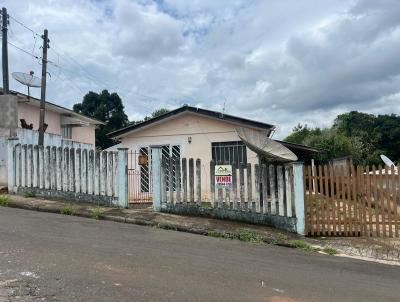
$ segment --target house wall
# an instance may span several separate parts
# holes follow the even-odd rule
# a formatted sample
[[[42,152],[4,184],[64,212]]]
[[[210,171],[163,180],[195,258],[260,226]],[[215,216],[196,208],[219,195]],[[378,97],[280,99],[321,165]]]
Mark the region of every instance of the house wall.
[[[33,106],[27,103],[18,103],[18,127],[21,127],[20,119],[25,119],[28,125],[32,123],[34,130],[38,130],[39,126],[39,119],[40,109],[39,107]],[[60,135],[61,133],[61,119],[60,114],[46,110],[45,115],[45,123],[49,124],[46,130],[47,133],[57,134]]]
[[[181,145],[181,157],[192,158],[196,159],[200,158],[202,162],[202,188],[204,196],[209,196],[209,183],[210,173],[209,164],[212,158],[212,153],[211,142],[240,141],[235,129],[239,125],[224,121],[220,121],[191,113],[187,113],[167,121],[133,133],[129,134],[121,139],[121,147],[126,147],[134,151],[138,151],[142,147],[160,145]],[[253,164],[259,163],[256,154],[247,148],[247,162]],[[188,137],[192,137],[192,142],[188,144]]]
[[[39,126],[39,118],[40,108],[29,104],[30,103],[18,103],[18,127],[21,128],[20,119],[24,119],[29,124],[33,123],[33,130],[38,130]],[[95,126],[89,125],[91,126],[75,127],[72,128],[72,141],[90,144],[95,145]],[[46,110],[45,117],[45,121],[48,125],[48,128],[46,129],[46,133],[61,135],[61,114],[59,113]]]
[[[76,141],[88,144],[95,146],[95,126],[90,125],[92,126],[82,127],[76,127],[72,128],[72,141]]]

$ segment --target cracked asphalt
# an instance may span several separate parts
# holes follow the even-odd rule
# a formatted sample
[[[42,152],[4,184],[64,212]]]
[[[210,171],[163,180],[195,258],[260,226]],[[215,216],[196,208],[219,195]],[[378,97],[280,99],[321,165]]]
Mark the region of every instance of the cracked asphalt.
[[[400,301],[399,281],[400,277],[400,267],[323,255],[270,245],[257,245],[141,226],[24,210],[0,207],[0,301],[269,301],[273,302],[314,301]]]

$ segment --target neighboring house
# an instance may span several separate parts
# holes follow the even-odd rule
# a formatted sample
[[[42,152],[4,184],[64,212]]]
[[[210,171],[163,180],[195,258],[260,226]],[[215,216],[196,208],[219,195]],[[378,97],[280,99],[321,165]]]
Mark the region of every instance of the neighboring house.
[[[110,133],[109,136],[120,142],[116,147],[128,147],[131,153],[129,169],[141,172],[140,181],[141,191],[149,190],[149,185],[143,186],[143,181],[150,179],[147,172],[152,170],[146,165],[139,165],[138,155],[149,155],[152,146],[162,146],[163,154],[179,158],[201,158],[204,178],[209,174],[209,163],[213,159],[219,164],[245,164],[249,163],[254,164],[258,163],[257,155],[245,146],[236,133],[235,127],[243,127],[265,132],[271,137],[275,129],[274,125],[208,110],[189,106],[183,106],[160,116]],[[290,149],[296,153],[305,151],[308,147],[300,145],[283,143]],[[203,178],[202,184],[205,191],[210,190],[206,187],[207,181]]]
[[[45,145],[66,146],[83,146],[86,148],[95,148],[95,130],[98,125],[105,124],[102,122],[91,118],[50,102],[46,101],[45,118],[45,124],[47,124],[44,143]],[[40,100],[15,91],[10,91],[11,104],[15,109],[11,110],[16,113],[14,117],[10,117],[7,112],[3,113],[5,118],[9,118],[13,121],[8,125],[8,129],[2,128],[0,122],[0,185],[4,185],[7,181],[6,168],[6,150],[7,139],[9,135],[9,128],[14,128],[17,136],[21,144],[37,144],[39,122],[40,104]],[[11,106],[9,102],[8,106]]]
[[[48,125],[45,133],[60,135],[64,139],[70,140],[95,146],[95,130],[98,125],[105,124],[102,122],[75,112],[69,109],[50,102],[46,101],[45,122]],[[10,94],[16,96],[18,100],[18,116],[17,127],[23,128],[21,120],[25,120],[26,126],[32,124],[34,130],[38,130],[39,126],[40,99],[34,98],[21,93],[12,91]]]

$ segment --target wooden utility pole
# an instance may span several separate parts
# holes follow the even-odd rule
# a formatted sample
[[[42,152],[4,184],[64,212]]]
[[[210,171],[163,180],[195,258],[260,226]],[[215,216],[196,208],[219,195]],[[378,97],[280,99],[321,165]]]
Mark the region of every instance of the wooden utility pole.
[[[43,45],[42,66],[41,88],[40,116],[39,123],[39,136],[38,145],[43,147],[44,143],[44,132],[45,110],[46,87],[47,63],[47,50],[49,47],[48,31],[46,28],[44,31],[44,35],[42,36],[43,40]]]
[[[4,6],[2,9],[2,61],[3,83],[3,94],[9,94],[9,81],[8,62],[8,46],[7,33],[8,17],[7,10]]]

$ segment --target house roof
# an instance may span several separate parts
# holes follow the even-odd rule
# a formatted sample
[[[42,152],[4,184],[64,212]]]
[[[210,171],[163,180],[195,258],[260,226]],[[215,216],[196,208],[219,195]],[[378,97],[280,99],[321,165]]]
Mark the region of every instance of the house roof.
[[[152,124],[175,116],[183,113],[188,112],[226,121],[244,125],[259,129],[274,130],[276,126],[270,124],[252,120],[223,113],[200,108],[194,107],[187,105],[183,106],[154,118],[141,122],[137,124],[131,125],[112,132],[107,135],[110,137],[117,137],[127,133],[147,126]]]
[[[288,142],[284,141],[276,140],[274,140],[280,143],[290,149],[290,150],[299,152],[300,151],[304,151],[308,153],[321,153],[325,152],[324,150],[312,147],[306,145]]]
[[[96,119],[87,116],[73,111],[73,110],[64,107],[48,101],[46,99],[46,109],[50,111],[56,112],[69,117],[73,117],[93,125],[104,125],[105,123]],[[20,99],[23,99],[23,102],[28,103],[36,107],[40,107],[40,99],[34,98],[36,97],[29,96],[28,100],[28,95],[15,91],[10,90],[10,94],[20,97]],[[3,90],[4,89],[0,88],[0,94],[3,94]]]

